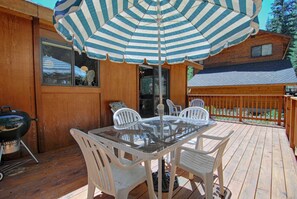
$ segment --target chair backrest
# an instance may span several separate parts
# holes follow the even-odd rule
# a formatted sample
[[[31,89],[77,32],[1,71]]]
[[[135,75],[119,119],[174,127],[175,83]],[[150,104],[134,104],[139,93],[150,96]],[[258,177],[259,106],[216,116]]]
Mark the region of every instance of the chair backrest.
[[[139,113],[132,109],[128,108],[121,108],[114,113],[113,118],[115,128],[128,128],[135,125],[135,123],[141,119],[141,117],[139,114]]]
[[[204,104],[205,104],[203,100],[198,98],[191,100],[190,103],[190,107],[192,107],[196,106],[204,108]]]
[[[101,191],[114,196],[116,192],[115,187],[112,170],[111,169],[111,163],[120,161],[115,155],[113,151],[112,147],[109,147],[103,142],[96,140],[87,134],[77,129],[71,129],[70,132],[79,145],[84,157],[87,166],[88,178],[92,183],[98,187]]]
[[[125,103],[120,101],[115,101],[117,102],[113,102],[109,103],[109,105],[111,109],[112,112],[114,113],[118,110],[122,108],[127,108],[126,104]]]
[[[189,107],[181,111],[181,114],[180,112],[179,117],[191,119],[200,120],[208,121],[209,119],[209,115],[208,111],[203,108],[199,107]]]
[[[167,99],[166,102],[168,106],[169,114],[170,115],[175,115],[175,111],[174,106],[175,106],[173,102],[169,99]]]

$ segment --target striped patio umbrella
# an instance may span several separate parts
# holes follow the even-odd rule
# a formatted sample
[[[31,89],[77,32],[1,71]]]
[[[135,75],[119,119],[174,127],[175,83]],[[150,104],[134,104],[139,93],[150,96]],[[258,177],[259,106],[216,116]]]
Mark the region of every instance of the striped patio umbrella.
[[[125,62],[135,64],[141,64],[145,62],[151,65],[159,65],[159,76],[160,104],[162,104],[162,89],[161,66],[165,61],[169,64],[183,63],[186,60],[194,61],[206,59],[209,55],[214,55],[220,52],[225,48],[235,45],[245,40],[252,34],[256,34],[259,28],[257,18],[259,12],[262,4],[262,0],[59,0],[54,9],[54,25],[58,33],[68,41],[72,41],[74,49],[80,52],[84,50],[89,57],[101,60],[109,59],[114,62]],[[163,105],[161,105],[161,116],[164,109]]]

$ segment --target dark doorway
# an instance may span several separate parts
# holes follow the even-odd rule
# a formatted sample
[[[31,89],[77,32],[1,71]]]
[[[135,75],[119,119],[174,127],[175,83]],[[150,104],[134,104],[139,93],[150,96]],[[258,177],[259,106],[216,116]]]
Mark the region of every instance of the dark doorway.
[[[157,106],[159,103],[159,87],[158,68],[156,67],[149,66],[145,65],[141,65],[139,68],[139,107],[140,115],[145,118],[146,117],[151,117],[157,115]],[[165,104],[165,102],[169,95],[169,69],[162,68],[164,69],[162,69],[163,95],[163,103]],[[167,112],[167,106],[165,105],[165,112]]]

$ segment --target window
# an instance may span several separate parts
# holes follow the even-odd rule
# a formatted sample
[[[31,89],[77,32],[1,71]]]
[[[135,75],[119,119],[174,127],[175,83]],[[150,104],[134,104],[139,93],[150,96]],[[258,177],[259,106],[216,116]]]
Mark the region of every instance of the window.
[[[98,76],[99,61],[88,58],[84,52],[80,55],[72,49],[69,45],[56,42],[50,41],[46,39],[42,39],[41,44],[41,51],[42,60],[41,58],[42,66],[42,83],[46,85],[51,85],[74,86],[99,86],[99,82]]]
[[[272,44],[264,44],[266,45],[256,46],[252,47],[252,57],[256,57],[267,56],[272,55]]]

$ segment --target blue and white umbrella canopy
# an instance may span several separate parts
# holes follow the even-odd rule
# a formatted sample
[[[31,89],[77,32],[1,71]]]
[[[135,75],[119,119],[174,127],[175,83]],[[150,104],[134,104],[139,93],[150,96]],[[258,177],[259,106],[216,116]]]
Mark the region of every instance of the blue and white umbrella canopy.
[[[259,30],[257,16],[261,7],[262,0],[59,0],[54,10],[54,24],[57,31],[68,41],[73,41],[73,45],[76,50],[80,51],[84,50],[89,57],[102,60],[109,59],[114,62],[124,62],[136,64],[142,64],[145,60],[148,64],[155,65],[159,64],[158,56],[161,56],[161,65],[165,62],[172,64],[181,63],[186,60],[195,61],[205,59],[210,55],[214,55],[220,52],[225,48],[235,45],[245,40],[252,34],[256,34]],[[158,44],[160,44],[161,50],[161,54],[158,53]],[[158,13],[160,24],[157,23]]]

